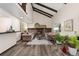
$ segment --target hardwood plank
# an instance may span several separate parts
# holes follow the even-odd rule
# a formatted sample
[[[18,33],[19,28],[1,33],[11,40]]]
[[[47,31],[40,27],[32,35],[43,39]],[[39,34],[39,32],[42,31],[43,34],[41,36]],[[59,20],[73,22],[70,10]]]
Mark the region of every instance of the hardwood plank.
[[[47,52],[45,46],[46,45],[41,45],[41,49],[40,47],[41,51],[41,55],[43,56],[47,56]]]
[[[65,54],[60,50],[60,46],[52,45],[29,45],[25,44],[28,42],[23,42],[16,44],[16,45],[7,51],[1,54],[1,56],[66,56],[66,54]]]
[[[31,45],[31,52],[29,54],[30,56],[34,56],[35,45]]]
[[[30,45],[28,46],[24,46],[24,48],[19,52],[20,53],[16,55],[18,56],[28,56],[30,52],[31,48]]]
[[[25,43],[20,42],[22,43],[17,44],[13,47],[1,54],[2,55],[7,56],[11,56],[15,54],[23,45]]]
[[[51,56],[51,52],[49,48],[49,44],[48,46],[46,45],[45,44],[46,51],[48,56]]]

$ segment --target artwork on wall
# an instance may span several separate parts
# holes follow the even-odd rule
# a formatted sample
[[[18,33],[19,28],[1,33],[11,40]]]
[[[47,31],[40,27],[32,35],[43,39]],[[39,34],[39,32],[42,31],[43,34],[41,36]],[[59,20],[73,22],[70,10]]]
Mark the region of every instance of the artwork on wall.
[[[67,31],[73,31],[73,20],[71,19],[64,22],[64,30]]]

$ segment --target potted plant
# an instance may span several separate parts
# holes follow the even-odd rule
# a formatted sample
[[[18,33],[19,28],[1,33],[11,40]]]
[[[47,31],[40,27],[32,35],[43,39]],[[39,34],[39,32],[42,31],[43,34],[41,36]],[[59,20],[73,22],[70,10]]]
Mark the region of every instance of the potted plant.
[[[76,55],[77,51],[77,50],[79,47],[79,40],[78,40],[76,35],[72,36],[70,36],[68,42],[68,50],[69,48],[68,52],[72,55]]]
[[[67,42],[69,38],[69,36],[67,35],[63,37],[65,38],[64,39],[61,46],[61,50],[65,53],[68,53],[68,49]]]
[[[64,36],[61,36],[58,32],[55,36],[56,43],[58,44],[62,44],[63,40],[64,40]]]

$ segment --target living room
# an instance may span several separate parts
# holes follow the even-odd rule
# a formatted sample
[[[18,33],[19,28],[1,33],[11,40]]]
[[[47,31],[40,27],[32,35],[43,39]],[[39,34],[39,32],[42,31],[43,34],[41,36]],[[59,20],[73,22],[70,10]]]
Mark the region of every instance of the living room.
[[[73,55],[78,56],[79,54],[79,46],[78,42],[79,36],[78,38],[79,32],[79,25],[78,21],[79,17],[79,3],[3,3],[1,4],[0,5],[0,55],[3,56],[69,56]],[[69,47],[74,47],[74,49],[73,49]],[[68,40],[69,38],[70,40],[70,41]],[[71,49],[73,50],[68,50]]]

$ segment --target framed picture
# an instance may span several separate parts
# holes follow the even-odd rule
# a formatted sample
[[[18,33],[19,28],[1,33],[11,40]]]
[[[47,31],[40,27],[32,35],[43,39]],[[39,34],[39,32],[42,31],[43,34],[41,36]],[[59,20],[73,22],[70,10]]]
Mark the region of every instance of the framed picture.
[[[73,31],[73,20],[71,19],[64,22],[64,30],[67,31]]]

